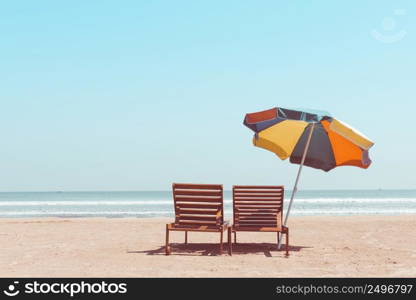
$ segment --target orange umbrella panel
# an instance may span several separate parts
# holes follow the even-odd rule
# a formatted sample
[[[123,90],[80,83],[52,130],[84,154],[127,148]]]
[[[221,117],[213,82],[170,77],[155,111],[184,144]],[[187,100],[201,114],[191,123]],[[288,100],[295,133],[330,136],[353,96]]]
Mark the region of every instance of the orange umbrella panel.
[[[330,130],[330,123],[327,119],[320,122],[327,133],[331,144],[335,159],[336,166],[347,166],[347,165],[360,167],[363,168],[368,168],[371,163],[369,156],[368,151],[361,148],[344,137],[334,131]]]

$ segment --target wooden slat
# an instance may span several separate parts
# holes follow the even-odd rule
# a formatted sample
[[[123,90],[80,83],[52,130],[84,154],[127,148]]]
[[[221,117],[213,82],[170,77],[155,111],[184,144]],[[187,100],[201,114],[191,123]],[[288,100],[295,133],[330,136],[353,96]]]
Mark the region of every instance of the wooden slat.
[[[237,223],[242,224],[246,223],[249,224],[263,224],[268,223],[266,224],[271,224],[271,226],[275,226],[277,222],[277,220],[262,220],[252,219],[254,220],[247,219],[249,220],[245,219],[247,220],[239,220],[239,222]]]
[[[282,191],[278,191],[260,190],[248,190],[244,191],[240,190],[238,191],[234,190],[234,195],[240,196],[241,195],[247,195],[260,194],[266,196],[273,196],[273,195],[277,196],[281,196],[285,193]]]
[[[234,197],[258,197],[256,196],[265,197],[272,197],[277,198],[279,199],[283,197],[283,193],[278,193],[280,194],[274,193],[267,193],[257,192],[257,191],[254,193],[234,193]]]
[[[266,223],[275,224],[277,223],[277,219],[276,218],[272,219],[259,219],[255,218],[251,219],[244,219],[238,218],[239,223]]]
[[[181,215],[179,216],[181,221],[184,220],[201,221],[211,221],[216,222],[217,218],[216,216],[197,216],[185,215]]]
[[[242,221],[245,220],[258,220],[271,221],[275,221],[277,220],[277,216],[272,216],[274,215],[268,216],[251,216],[245,215],[247,216],[239,215],[238,218],[238,220]]]
[[[272,226],[239,226],[237,230],[235,231],[242,231],[261,232],[280,232],[281,230],[281,228],[280,227]]]
[[[222,185],[208,184],[187,184],[177,183],[173,184],[173,190],[180,189],[193,189],[210,190],[221,190],[223,189]]]
[[[254,198],[258,197],[263,198],[269,198],[282,199],[282,193],[277,194],[273,193],[263,193],[265,194],[259,193],[236,193],[235,192],[234,197],[239,198]]]
[[[220,227],[216,225],[196,225],[176,224],[171,224],[171,226],[170,230],[177,231],[195,231],[212,232],[216,232],[220,231]]]
[[[251,195],[247,194],[248,195],[234,195],[234,199],[242,199],[240,200],[249,199],[261,199],[274,201],[278,202],[282,202],[283,200],[282,196],[272,196],[254,195],[255,194]]]
[[[278,226],[276,222],[272,223],[274,222],[240,222],[239,221],[238,226],[255,227],[261,227],[259,226],[266,227],[276,227]]]
[[[179,208],[179,211],[180,215],[187,214],[195,214],[212,215],[216,215],[218,211],[219,210],[201,210],[187,209]]]
[[[220,203],[222,202],[222,198],[218,197],[214,198],[210,197],[182,197],[176,196],[175,198],[176,202],[213,202]]]
[[[268,215],[269,216],[274,216],[272,217],[281,216],[281,214],[277,214],[273,212],[269,212]],[[234,215],[237,217],[248,216],[250,215],[245,214],[237,213]],[[247,212],[242,212],[245,213]]]
[[[264,226],[266,225],[269,226],[275,226],[280,222],[276,222],[276,220],[272,221],[274,220],[238,220],[237,224],[241,226],[244,226],[242,225],[247,224],[251,225],[256,224]]]
[[[256,207],[255,209],[247,208],[249,209],[240,208],[236,207],[234,211],[235,211],[236,214],[241,213],[254,213],[252,212],[259,213],[279,213],[282,211],[279,209],[274,209],[276,208],[270,209],[260,209]]]
[[[198,226],[192,225],[193,226],[176,225],[178,226],[173,229],[170,230],[174,231],[178,231],[195,232],[221,232],[221,230],[219,226],[205,226],[207,225],[202,226]]]
[[[273,208],[274,209],[265,209],[267,208],[258,209],[246,208],[248,209],[240,208],[236,208],[235,210],[236,214],[243,213],[254,213],[252,212],[259,213],[280,213],[281,211],[277,209]]]
[[[282,230],[281,227],[274,227],[256,226],[235,226],[235,230],[236,229],[239,231],[250,231],[255,232],[259,231],[264,232],[277,232]]]
[[[176,189],[174,192],[175,195],[186,195],[205,196],[222,196],[222,192],[220,191],[201,190],[200,191],[188,190],[180,190]]]
[[[282,205],[283,204],[278,202],[272,201],[254,200],[249,201],[245,201],[235,200],[234,203],[236,207],[255,206],[260,206],[277,207],[281,207]]]
[[[277,224],[275,223],[260,222],[252,223],[246,222],[242,222],[238,224],[239,228],[240,226],[243,227],[277,227]]]
[[[244,205],[240,204],[239,205],[235,207],[239,209],[241,208],[250,209],[277,209],[282,207],[274,204],[268,205],[263,205],[265,204],[259,205],[248,204]]]
[[[251,216],[256,217],[272,217],[276,218],[278,215],[279,214],[275,212],[265,213],[257,213],[243,212],[241,213],[237,213],[235,214],[239,217]]]
[[[261,201],[239,201],[234,203],[235,207],[239,208],[239,207],[243,208],[249,206],[253,207],[254,208],[258,207],[261,208],[260,206],[264,206],[268,208],[273,208],[273,207],[277,208],[282,206],[282,204],[274,202]]]
[[[233,202],[244,202],[248,201],[257,202],[263,202],[261,201],[273,203],[280,205],[281,205],[283,201],[275,198],[257,198],[259,197],[245,198],[235,197]]]
[[[257,203],[247,202],[245,203],[239,203],[234,206],[238,209],[243,208],[253,208],[251,209],[257,208],[261,209],[262,208],[266,208],[275,209],[277,210],[281,208],[281,205],[265,203]]]
[[[237,216],[238,215],[242,215],[242,216],[246,215],[263,216],[275,216],[280,214],[282,212],[274,210],[265,210],[260,212],[256,210],[239,210],[235,212]]]
[[[242,211],[250,209],[267,209],[269,213],[272,212],[276,213],[282,210],[280,206],[272,205],[274,206],[268,205],[269,206],[263,205],[252,205],[252,203],[248,203],[245,205],[236,205],[234,210],[237,212],[238,211]]]
[[[273,190],[274,191],[268,190],[233,190],[233,191],[235,195],[238,194],[238,195],[243,194],[256,194],[273,195],[280,195],[285,193],[283,191]]]
[[[241,189],[274,189],[283,190],[284,188],[284,186],[260,186],[242,185],[238,185],[240,186],[235,186],[232,188],[236,190]]]
[[[215,226],[216,223],[214,222],[200,221],[202,222],[194,221],[183,221],[181,220],[177,223],[180,225],[193,225],[200,226],[204,225],[211,226]]]
[[[234,202],[263,202],[261,201],[268,202],[273,202],[280,205],[281,203],[282,205],[282,201],[279,201],[275,199],[265,198],[236,198],[235,197]]]
[[[220,203],[176,203],[176,207],[181,208],[194,208],[205,209],[203,208],[209,209],[218,208],[222,207],[222,204]]]

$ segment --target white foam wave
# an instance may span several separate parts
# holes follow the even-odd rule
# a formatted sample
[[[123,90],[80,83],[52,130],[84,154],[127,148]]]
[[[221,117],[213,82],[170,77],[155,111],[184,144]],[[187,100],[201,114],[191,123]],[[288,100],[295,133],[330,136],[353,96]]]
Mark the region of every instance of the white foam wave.
[[[98,206],[102,205],[107,206],[134,205],[135,206],[158,205],[173,205],[173,200],[164,200],[114,200],[110,201],[106,200],[99,200],[93,201],[89,200],[85,201],[81,200],[73,200],[51,201],[46,200],[42,201],[25,201],[21,200],[15,201],[0,201],[0,206],[94,206],[94,205]],[[295,203],[323,203],[321,204],[330,203],[370,203],[374,204],[387,203],[416,203],[416,198],[309,198],[294,198]],[[225,204],[231,203],[231,199],[225,199]],[[289,199],[285,199],[285,203],[289,201]]]
[[[31,211],[18,211],[0,212],[0,217],[27,216],[105,216],[142,216],[146,215],[155,216],[169,216],[174,214],[170,211],[143,211],[145,212],[137,211],[45,211],[33,210]],[[318,209],[293,209],[291,214],[299,216],[318,215],[372,215],[376,214],[385,215],[416,214],[416,208],[406,209],[382,209],[374,208],[370,209],[362,208],[353,208],[339,209],[336,208],[332,209],[326,209],[322,210]],[[225,210],[226,219],[232,216],[232,210]]]
[[[292,208],[291,215],[341,215],[374,214],[392,215],[399,214],[416,214],[416,208],[393,208],[395,209],[389,208],[361,208],[350,207],[346,208],[332,208],[334,209],[329,208],[321,209],[318,208],[314,209],[309,209],[311,208],[306,209]],[[232,211],[230,210],[225,210],[225,215],[232,216]],[[286,208],[283,213],[286,214]]]
[[[80,212],[72,211],[23,211],[25,212],[19,211],[12,211],[8,212],[0,212],[0,216],[67,216],[65,215],[72,216],[78,216],[87,215],[91,216],[98,215],[129,215],[135,216],[146,215],[169,215],[173,214],[172,212],[162,211],[149,211],[143,212],[121,211],[78,211]]]
[[[160,200],[152,200],[146,201],[140,200],[134,201],[136,200],[120,201],[105,201],[107,200],[99,201],[70,201],[64,200],[62,201],[0,201],[0,206],[77,206],[100,205],[105,205],[109,206],[114,205],[173,205],[173,201]]]
[[[416,209],[335,209],[331,210],[293,210],[292,215],[304,216],[309,215],[372,215],[376,214],[383,215],[395,215],[412,214],[416,214]]]
[[[295,202],[312,203],[378,203],[416,203],[416,198],[295,198],[294,200]],[[285,203],[286,202],[290,201],[287,199],[285,199]]]

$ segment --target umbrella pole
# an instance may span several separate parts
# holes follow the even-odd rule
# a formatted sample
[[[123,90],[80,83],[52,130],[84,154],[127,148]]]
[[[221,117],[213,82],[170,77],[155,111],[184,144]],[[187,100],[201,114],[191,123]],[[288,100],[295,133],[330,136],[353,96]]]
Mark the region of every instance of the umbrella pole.
[[[294,187],[292,191],[291,197],[287,211],[284,222],[283,226],[286,226],[287,222],[295,195],[297,191],[297,187],[300,176],[302,169],[310,143],[314,128],[315,124],[316,123],[312,123],[312,124],[308,137],[305,147],[304,152],[302,156],[301,163],[299,167]],[[280,238],[278,245],[278,250],[280,250],[282,238]]]

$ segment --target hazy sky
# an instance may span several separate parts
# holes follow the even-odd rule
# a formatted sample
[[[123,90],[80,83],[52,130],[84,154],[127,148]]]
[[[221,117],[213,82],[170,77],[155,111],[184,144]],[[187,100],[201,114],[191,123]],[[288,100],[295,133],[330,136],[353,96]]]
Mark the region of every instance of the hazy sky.
[[[416,34],[416,1],[218,1],[3,1],[0,5],[0,98],[1,104],[0,191],[89,190],[169,190],[172,182],[223,183],[228,190],[232,184],[283,184],[291,189],[298,166],[280,160],[272,153],[251,145],[252,132],[241,124],[245,113],[281,106],[321,109],[357,128],[376,143],[369,153],[374,164],[367,170],[351,167],[341,167],[329,172],[306,168],[300,184],[302,189],[416,188],[416,140],[415,127],[416,105]]]

